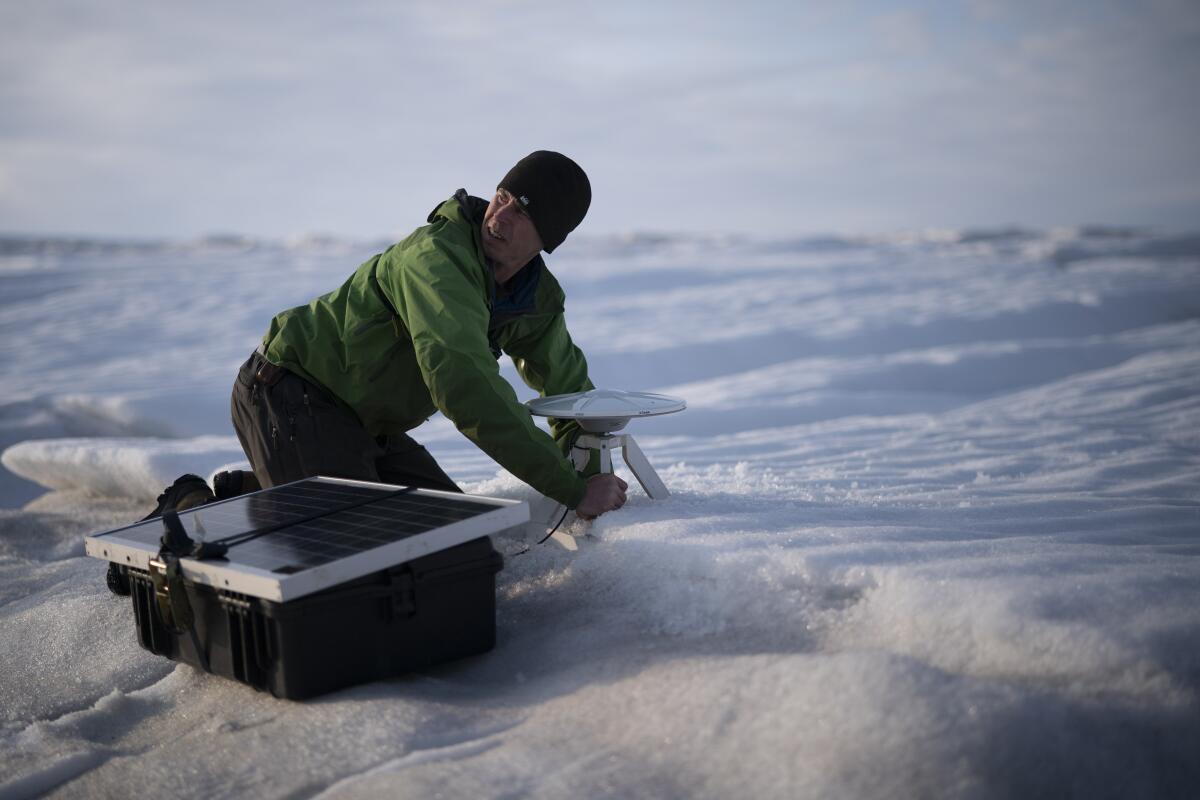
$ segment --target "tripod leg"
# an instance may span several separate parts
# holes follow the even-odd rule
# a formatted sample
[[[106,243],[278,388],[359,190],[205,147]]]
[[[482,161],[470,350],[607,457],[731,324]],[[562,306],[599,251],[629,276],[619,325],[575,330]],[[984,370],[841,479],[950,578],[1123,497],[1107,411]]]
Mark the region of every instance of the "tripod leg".
[[[580,446],[577,444],[572,447],[571,454],[571,460],[577,471],[583,470],[587,465],[590,459],[590,449]]]
[[[610,474],[614,471],[612,462],[611,447],[611,441],[606,438],[600,441],[598,448],[600,455],[600,463],[599,472],[605,474]]]
[[[625,435],[622,453],[623,458],[650,498],[655,499],[660,499],[668,497],[670,493],[639,447],[630,435]]]

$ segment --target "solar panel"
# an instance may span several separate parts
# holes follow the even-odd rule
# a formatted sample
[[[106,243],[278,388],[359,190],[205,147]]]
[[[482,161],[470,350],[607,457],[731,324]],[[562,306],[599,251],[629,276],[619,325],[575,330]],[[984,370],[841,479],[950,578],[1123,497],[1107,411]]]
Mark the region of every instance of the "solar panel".
[[[525,502],[322,477],[312,478],[180,512],[179,519],[189,537],[197,541],[220,541],[230,545],[224,559],[181,559],[183,575],[196,582],[276,601],[288,600],[524,523],[530,518]],[[158,552],[165,524],[157,518],[85,538],[85,549],[92,556],[145,570]]]

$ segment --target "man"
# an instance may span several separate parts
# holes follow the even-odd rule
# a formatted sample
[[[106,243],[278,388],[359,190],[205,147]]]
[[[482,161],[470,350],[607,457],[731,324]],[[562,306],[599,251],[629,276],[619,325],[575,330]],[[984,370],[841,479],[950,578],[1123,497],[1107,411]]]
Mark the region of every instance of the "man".
[[[240,369],[232,394],[232,421],[259,483],[266,487],[319,474],[454,491],[460,490],[423,447],[406,434],[439,410],[468,438],[517,477],[587,519],[623,506],[628,485],[614,475],[579,476],[566,456],[579,427],[574,421],[550,420],[553,438],[537,427],[497,368],[501,351],[509,353],[523,380],[543,396],[591,390],[585,358],[569,337],[563,316],[564,294],[539,254],[552,252],[582,220],[590,204],[590,182],[573,160],[552,151],[537,151],[520,160],[500,182],[490,203],[460,190],[428,215],[428,224],[359,267],[339,289],[274,317],[258,349]]]

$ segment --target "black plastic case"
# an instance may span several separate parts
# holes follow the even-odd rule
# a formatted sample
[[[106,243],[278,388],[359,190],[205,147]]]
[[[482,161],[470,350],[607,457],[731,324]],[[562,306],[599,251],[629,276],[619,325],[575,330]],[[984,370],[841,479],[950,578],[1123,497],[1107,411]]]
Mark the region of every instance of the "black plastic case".
[[[488,537],[484,537],[288,602],[280,603],[184,581],[195,621],[192,630],[177,634],[162,622],[149,573],[136,569],[129,569],[132,601],[140,644],[147,650],[247,684],[281,698],[302,699],[349,686],[414,671],[493,649],[495,641],[495,575],[504,563]]]

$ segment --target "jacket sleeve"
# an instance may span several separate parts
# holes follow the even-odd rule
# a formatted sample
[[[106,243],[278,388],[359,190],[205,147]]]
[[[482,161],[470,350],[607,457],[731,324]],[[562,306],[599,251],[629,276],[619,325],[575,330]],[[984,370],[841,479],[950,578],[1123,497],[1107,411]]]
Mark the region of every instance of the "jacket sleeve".
[[[489,347],[487,332],[489,317],[480,271],[473,248],[434,234],[390,257],[381,276],[381,286],[388,293],[411,337],[419,369],[436,407],[470,440],[522,481],[572,509],[581,501],[587,486],[553,440],[533,423],[527,408],[519,402],[512,387],[504,380]]]
[[[506,343],[505,350],[513,359],[515,367],[525,383],[542,397],[588,391],[594,388],[589,378],[586,360],[583,353],[572,341],[562,312],[543,317],[543,323],[527,333]],[[570,446],[580,430],[579,424],[573,420],[551,418],[549,422],[553,436],[563,453],[569,455]]]

